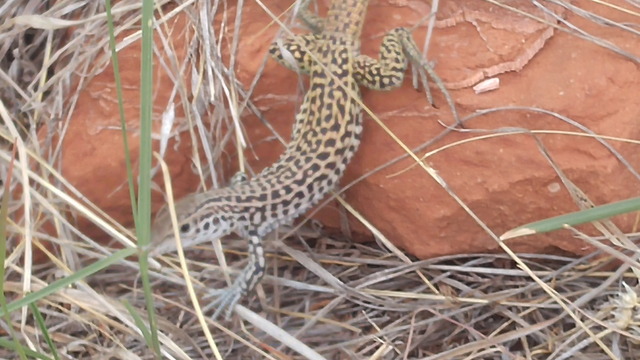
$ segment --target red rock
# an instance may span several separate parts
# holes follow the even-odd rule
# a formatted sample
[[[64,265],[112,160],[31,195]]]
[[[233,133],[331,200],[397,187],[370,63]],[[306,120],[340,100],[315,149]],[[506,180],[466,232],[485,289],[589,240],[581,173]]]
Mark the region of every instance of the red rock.
[[[469,87],[451,92],[461,114],[471,114],[480,109],[504,106],[535,106],[567,116],[600,134],[635,139],[640,136],[637,124],[640,107],[634,96],[640,89],[640,72],[631,60],[564,32],[557,32],[520,71],[501,74],[501,89],[477,96]],[[576,210],[567,192],[530,135],[512,134],[462,143],[439,151],[426,160],[469,207],[497,235],[524,223]],[[395,244],[420,258],[451,254],[499,251],[498,246],[430,176],[409,158],[375,173],[347,190],[345,196],[348,202]],[[100,130],[100,126],[118,125],[112,69],[108,67],[87,85],[64,140],[62,162],[64,175],[96,204],[121,221],[131,224],[121,150],[120,132],[115,130]],[[542,134],[538,137],[564,172],[599,205],[637,195],[637,180],[605,149],[593,139],[565,134]],[[506,32],[462,22],[454,26],[435,30],[429,54],[445,82],[453,84],[478,69],[495,67],[496,62],[523,59],[522,52],[531,44],[526,41],[513,42],[513,34],[500,38]],[[442,94],[432,85],[438,109],[430,108],[423,92],[414,90],[408,79],[401,89],[387,93],[363,90],[364,102],[410,149],[425,143],[445,130],[437,121],[452,124],[453,120]],[[270,123],[284,139],[288,139],[295,112],[302,96],[295,91],[301,78],[269,60],[252,98]],[[238,55],[237,74],[243,84],[249,84],[261,64],[276,30],[268,16],[252,2],[245,4]],[[375,55],[384,32],[394,27],[413,25],[429,12],[423,1],[411,0],[395,6],[385,1],[374,1],[370,8],[362,39],[364,54]],[[371,119],[367,119],[363,143],[346,174],[343,186],[404,153],[400,146]],[[496,112],[475,118],[465,124],[468,129],[524,128],[534,130],[581,131],[552,116],[535,112],[511,110]],[[252,147],[245,153],[250,165],[257,171],[273,162],[283,150],[267,127],[253,115],[243,114],[242,121]],[[566,231],[511,240],[507,243],[516,251],[584,254],[592,249]],[[127,113],[133,127],[137,122],[138,102],[137,45],[121,52],[127,95]],[[187,141],[168,155],[178,195],[194,190],[198,182],[189,168],[191,152]],[[612,28],[603,28],[569,13],[568,20],[636,55],[640,52],[635,36]],[[459,133],[453,132],[426,149],[430,150],[487,134],[475,132]],[[156,90],[156,111],[161,112],[168,99],[170,79],[161,75]],[[634,167],[640,165],[640,153],[634,145],[612,142]],[[339,228],[338,212],[332,202],[316,216],[330,227]],[[581,1],[578,5],[622,22],[636,20],[628,16]],[[370,237],[362,225],[350,216],[349,222],[354,238]],[[492,45],[501,44],[497,54],[478,36],[478,29],[486,30]],[[284,11],[290,3],[274,0],[269,6],[276,15]],[[621,216],[617,222],[625,231],[631,228],[632,216]],[[422,44],[426,30],[423,25],[413,33],[417,43]],[[182,55],[186,40],[173,38]],[[132,149],[138,149],[134,126],[131,130]],[[222,156],[223,160],[236,161],[234,156]],[[542,30],[532,31],[531,36],[540,36]]]
[[[107,65],[103,71],[88,81],[80,93],[77,103],[63,138],[54,137],[54,141],[61,141],[60,169],[63,176],[90,201],[116,220],[126,226],[131,226],[133,222],[127,182],[122,134],[120,127],[116,89],[114,81],[113,66]],[[139,149],[140,57],[141,49],[139,40],[124,48],[119,52],[120,74],[123,86],[124,109],[128,130],[128,139],[134,170],[137,176],[138,162],[137,157]],[[178,146],[174,143],[168,147],[165,159],[170,164],[173,177],[174,192],[179,196],[189,193],[198,185],[198,178],[190,170],[191,142],[189,136],[183,136]],[[168,103],[173,82],[163,67],[156,62],[154,77],[154,117],[158,119]],[[179,15],[166,24],[172,31],[172,47],[179,57],[177,61],[185,61],[187,40],[193,36],[192,29],[187,26],[187,16]],[[88,220],[80,217],[78,221],[78,228],[90,237],[97,239],[105,239],[104,233]],[[154,205],[157,209],[162,203],[161,193],[156,192]],[[176,104],[176,117],[184,122],[184,116],[180,106]],[[41,139],[47,134],[48,129],[43,128],[40,133]],[[156,35],[156,45],[163,50],[163,46]],[[160,122],[156,121],[155,128],[159,130]],[[123,35],[120,39],[134,32],[133,30]],[[169,59],[165,58],[165,63],[169,63]],[[155,149],[159,148],[155,142]]]

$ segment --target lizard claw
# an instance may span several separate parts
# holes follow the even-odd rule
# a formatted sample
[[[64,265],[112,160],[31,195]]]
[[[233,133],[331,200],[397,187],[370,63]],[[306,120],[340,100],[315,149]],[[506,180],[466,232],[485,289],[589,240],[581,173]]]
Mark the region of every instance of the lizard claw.
[[[217,298],[207,306],[206,309],[215,308],[216,310],[212,316],[212,320],[217,319],[220,314],[224,312],[225,314],[225,320],[229,320],[236,304],[242,297],[244,292],[242,285],[237,280],[233,285],[225,289],[222,289],[211,291],[208,296]]]

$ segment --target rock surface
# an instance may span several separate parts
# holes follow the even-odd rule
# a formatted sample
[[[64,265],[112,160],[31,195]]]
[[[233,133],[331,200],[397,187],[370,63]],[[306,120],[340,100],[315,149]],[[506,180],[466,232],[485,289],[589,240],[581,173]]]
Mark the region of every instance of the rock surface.
[[[445,2],[433,36],[429,54],[443,80],[452,88],[451,94],[461,115],[469,115],[481,109],[508,106],[528,106],[544,109],[570,118],[598,134],[638,140],[640,73],[632,60],[560,30],[551,35],[548,28],[528,20],[520,29],[517,20],[492,7],[475,8],[476,1]],[[537,137],[566,175],[598,205],[638,195],[638,180],[605,148],[594,139],[560,132],[584,133],[576,127],[546,113],[521,110],[502,110],[473,118],[465,123],[466,131],[450,133],[416,154],[421,157],[428,151],[439,150],[425,159],[464,202],[496,235],[524,223],[578,209],[540,149],[530,134],[504,134],[479,139],[504,127],[547,131]],[[348,202],[397,246],[420,258],[451,254],[499,251],[498,245],[428,173],[408,158],[383,168],[351,186],[351,182],[406,153],[379,125],[366,114],[364,140],[342,183],[349,188],[344,195]],[[119,124],[111,68],[107,69],[87,84],[63,141],[62,169],[64,176],[92,201],[122,223],[131,224],[119,130],[111,130],[106,127]],[[426,143],[446,130],[439,122],[453,124],[451,113],[441,92],[431,83],[437,109],[428,104],[424,92],[412,89],[410,75],[401,89],[387,93],[363,90],[364,103],[410,149]],[[301,79],[269,59],[252,98],[265,117],[283,138],[287,139],[300,97],[296,91]],[[245,3],[237,63],[237,76],[243,84],[249,84],[258,70],[276,31],[269,17],[253,2]],[[362,53],[375,56],[384,32],[394,27],[415,25],[430,11],[425,2],[416,0],[394,1],[372,1],[362,37]],[[257,171],[275,161],[284,148],[262,122],[248,113],[241,118],[251,146],[246,153],[250,166]],[[508,243],[515,251],[584,254],[592,249],[566,231],[512,240]],[[127,100],[126,108],[133,152],[137,152],[138,43],[120,52]],[[190,167],[190,138],[186,135],[177,147],[168,146],[167,161],[171,166],[176,197],[195,190],[200,182]],[[636,35],[600,26],[569,13],[567,20],[631,53],[640,56],[640,47]],[[335,202],[331,202],[313,217],[357,239],[371,239],[365,227],[349,215],[347,227]],[[161,112],[169,99],[172,80],[158,67],[155,110]],[[474,85],[482,72],[500,77],[501,88],[478,96],[467,86]],[[633,17],[580,0],[575,4],[622,23],[638,21]],[[184,16],[175,25],[173,43],[183,57],[190,31]],[[636,169],[640,166],[640,153],[636,144],[610,142]],[[272,1],[268,6],[276,15],[285,11],[290,1]],[[633,218],[629,214],[615,220],[625,230],[630,230]],[[418,45],[424,42],[426,29],[423,25],[413,32]],[[236,157],[223,157],[231,168]],[[157,195],[155,209],[162,202]]]

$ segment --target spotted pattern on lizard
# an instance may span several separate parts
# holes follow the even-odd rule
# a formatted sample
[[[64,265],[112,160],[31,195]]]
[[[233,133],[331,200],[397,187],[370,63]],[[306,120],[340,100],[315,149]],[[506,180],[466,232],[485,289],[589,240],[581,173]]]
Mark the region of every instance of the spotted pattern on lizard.
[[[428,66],[421,57],[407,28],[394,29],[384,37],[378,60],[360,54],[360,35],[368,3],[366,0],[333,0],[325,19],[310,15],[304,3],[301,11],[303,20],[312,25],[316,32],[276,41],[270,48],[271,55],[284,66],[310,76],[309,88],[295,119],[291,140],[282,156],[272,165],[250,180],[240,179],[229,186],[187,196],[175,203],[179,232],[183,247],[214,239],[233,232],[249,241],[249,263],[230,288],[224,290],[214,302],[215,309],[214,318],[226,309],[227,317],[239,299],[251,291],[265,274],[265,263],[262,238],[282,224],[290,221],[303,214],[325,197],[337,184],[360,144],[362,125],[361,107],[357,101],[360,97],[360,86],[380,90],[388,90],[401,85],[409,59],[421,67]],[[165,208],[157,217],[152,228],[153,253],[162,253],[174,249],[173,230],[168,212]]]

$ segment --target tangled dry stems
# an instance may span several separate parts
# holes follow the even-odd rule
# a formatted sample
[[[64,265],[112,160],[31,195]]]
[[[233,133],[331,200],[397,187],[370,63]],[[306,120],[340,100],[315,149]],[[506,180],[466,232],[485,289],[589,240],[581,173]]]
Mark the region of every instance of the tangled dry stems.
[[[637,248],[622,249],[632,260],[622,263],[599,252],[579,259],[546,255],[517,255],[551,290],[541,287],[507,255],[468,255],[407,262],[375,244],[354,244],[345,239],[335,240],[305,226],[284,241],[272,240],[269,254],[270,272],[258,292],[245,303],[326,358],[423,358],[436,359],[471,358],[491,359],[516,358],[546,359],[631,357],[640,344],[640,305],[635,287],[626,284],[637,284]],[[60,155],[50,136],[62,136],[83,83],[109,65],[105,29],[104,10],[96,3],[75,9],[73,1],[58,1],[49,9],[35,8],[48,18],[22,17],[34,13],[25,1],[9,0],[0,6],[0,69],[3,83],[0,98],[25,146],[53,165]],[[113,358],[150,357],[151,353],[124,304],[128,303],[142,314],[146,313],[135,261],[129,261],[107,268],[82,282],[60,290],[35,303],[59,352],[71,358]],[[49,192],[47,187],[36,184],[32,190],[43,195],[32,199],[31,212],[38,215],[28,224],[18,215],[12,216],[8,228],[9,256],[7,261],[4,291],[10,302],[22,297],[25,289],[35,291],[113,250],[96,245],[76,232],[73,222],[59,222],[82,215]],[[163,267],[152,272],[161,341],[168,357],[212,358],[212,353],[185,295],[183,281],[174,256],[158,258]],[[210,323],[219,351],[231,358],[259,358],[289,353],[276,337],[238,321]],[[189,250],[189,268],[202,300],[209,290],[227,286],[209,248]],[[9,325],[2,320],[2,330],[18,329],[20,342],[49,355],[49,349],[30,311],[14,311]],[[48,254],[50,260],[38,266],[26,260],[24,239],[28,237],[59,245],[62,251]],[[139,22],[137,2],[122,1],[117,8],[117,34]],[[192,54],[211,54],[201,48],[210,34],[196,15],[211,3],[203,2],[186,8],[200,33],[192,45]],[[6,180],[7,166],[16,133],[3,127],[2,174]],[[242,268],[244,243],[227,240],[224,246],[235,268]],[[223,86],[241,86],[219,58],[210,59],[225,73]],[[215,130],[230,120],[217,109],[210,114]],[[15,196],[9,211],[17,215],[25,205],[23,196]],[[59,224],[57,236],[50,236],[41,226],[47,222]],[[210,138],[219,151],[229,139],[211,133]],[[54,19],[80,19],[72,30]],[[10,192],[17,194],[23,178],[10,182]],[[36,133],[45,126],[51,129],[39,144]],[[199,92],[193,103],[203,105],[208,94]],[[48,186],[68,189],[66,182],[55,180]],[[14,351],[0,350],[2,358],[15,358]],[[250,99],[253,83],[242,95]],[[240,105],[257,111],[248,100]],[[218,105],[227,103],[224,98],[216,98]]]

